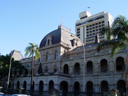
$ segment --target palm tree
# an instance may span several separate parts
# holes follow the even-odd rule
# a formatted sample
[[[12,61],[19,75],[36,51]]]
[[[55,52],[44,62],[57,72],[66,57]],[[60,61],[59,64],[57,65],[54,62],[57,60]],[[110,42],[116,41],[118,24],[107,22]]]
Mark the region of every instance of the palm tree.
[[[29,47],[28,45],[25,50],[26,51],[25,56],[28,56],[29,54],[29,57],[32,57],[31,70],[31,87],[33,84],[33,70],[34,68],[33,67],[34,63],[33,65],[34,61],[34,59],[36,60],[40,58],[41,55],[40,54],[38,45],[34,45],[33,43],[29,43]],[[36,58],[34,58],[34,57],[35,57]]]
[[[128,21],[125,17],[120,15],[121,16],[116,17],[113,23],[112,27],[108,27],[110,26],[102,28],[101,33],[102,34],[106,34],[107,38],[107,41],[103,42],[102,41],[99,45],[98,43],[97,50],[99,51],[104,48],[109,47],[111,47],[111,57],[112,57],[122,49],[127,47],[128,39]],[[128,57],[128,53],[125,60],[125,61],[122,77],[121,79],[123,79],[124,75],[125,75],[125,71],[127,63]],[[127,83],[128,79],[127,77],[126,83],[126,87],[127,87]],[[127,75],[126,75],[128,78],[128,67],[127,70]],[[111,38],[111,37],[113,37],[112,41]]]

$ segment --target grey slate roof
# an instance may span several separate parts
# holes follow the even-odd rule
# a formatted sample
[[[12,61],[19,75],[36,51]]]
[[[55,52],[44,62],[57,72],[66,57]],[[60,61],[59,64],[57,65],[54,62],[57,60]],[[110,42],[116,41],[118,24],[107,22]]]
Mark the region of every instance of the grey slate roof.
[[[79,38],[77,37],[71,33],[70,29],[67,28],[61,25],[61,26],[58,27],[58,29],[51,32],[45,36],[42,40],[40,44],[40,48],[44,47],[46,44],[47,35],[48,37],[50,35],[52,38],[52,44],[57,44],[61,42],[68,45],[69,46],[73,46],[71,44],[71,40],[75,38]],[[78,42],[78,46],[81,45],[80,39]]]
[[[46,42],[46,37],[50,35],[52,38],[52,44],[56,44],[60,42],[61,40],[61,29],[56,29],[58,30],[55,30],[46,35],[42,40],[40,44],[40,48],[45,46]]]

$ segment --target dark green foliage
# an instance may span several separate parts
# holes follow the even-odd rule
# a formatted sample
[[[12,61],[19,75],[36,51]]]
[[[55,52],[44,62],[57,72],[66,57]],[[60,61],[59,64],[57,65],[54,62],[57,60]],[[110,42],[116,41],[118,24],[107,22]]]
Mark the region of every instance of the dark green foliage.
[[[106,48],[111,47],[111,57],[112,57],[120,50],[126,47],[127,46],[128,38],[128,20],[123,16],[118,16],[114,21],[112,27],[108,27],[110,26],[102,28],[101,32],[102,34],[106,34],[107,38],[107,41],[103,42],[102,41],[99,45],[98,43],[97,50],[100,51],[102,49]],[[113,37],[113,40],[111,40],[111,37]]]
[[[10,58],[12,58],[8,55],[4,56],[3,54],[1,57],[0,55],[0,80],[3,76],[7,76],[9,71]],[[11,70],[11,71],[17,69],[24,70],[25,69],[24,65],[23,67],[19,61],[14,61],[13,57],[11,63],[12,63]]]
[[[25,55],[26,56],[32,57],[32,59],[34,55],[35,56],[35,60],[39,59],[41,55],[40,54],[38,45],[34,45],[33,43],[29,43],[29,46],[26,47],[25,52],[26,52]]]

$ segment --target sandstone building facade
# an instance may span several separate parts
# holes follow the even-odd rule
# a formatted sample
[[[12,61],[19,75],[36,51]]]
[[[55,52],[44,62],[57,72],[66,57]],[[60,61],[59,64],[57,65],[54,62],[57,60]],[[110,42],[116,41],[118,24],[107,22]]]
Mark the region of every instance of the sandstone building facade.
[[[110,48],[103,49],[101,52],[97,52],[96,47],[97,49],[97,44],[92,44],[83,46],[81,40],[70,32],[70,30],[62,26],[59,26],[57,30],[51,32],[43,38],[40,44],[40,48],[39,50],[41,54],[41,58],[34,63],[34,84],[35,85],[31,86],[31,77],[30,79],[31,74],[30,69],[31,71],[31,58],[25,58],[21,60],[22,64],[28,69],[22,72],[22,74],[19,74],[18,70],[13,72],[11,80],[11,84],[15,90],[21,87],[25,88],[25,90],[29,90],[31,89],[36,90],[49,91],[53,89],[57,89],[59,91],[63,91],[72,92],[76,91],[81,92],[106,92],[113,88],[117,88],[121,91],[125,92],[125,81],[120,79],[121,78],[124,62],[126,55],[126,49],[120,51],[115,57],[111,58],[110,57]],[[85,49],[85,63],[84,60],[84,47]]]
[[[80,38],[77,31],[78,26],[76,26],[76,36],[71,33],[70,29],[67,28],[61,25],[57,29],[49,33],[44,37],[40,43],[40,45],[39,50],[41,54],[41,58],[38,60],[34,62],[34,80],[33,82],[34,84],[35,85],[31,86],[31,58],[25,58],[21,60],[21,62],[26,68],[26,70],[23,70],[22,73],[18,71],[20,70],[15,70],[12,72],[12,76],[10,84],[10,88],[17,89],[18,89],[22,87],[26,90],[31,90],[50,91],[54,89],[55,89],[61,92],[107,92],[111,89],[116,88],[121,92],[125,92],[126,91],[125,86],[125,80],[121,80],[122,72],[126,56],[127,50],[126,48],[122,50],[112,58],[110,58],[110,48],[105,48],[99,52],[96,50],[97,46],[98,43],[95,43],[96,40],[93,35],[93,42],[89,43],[85,42],[85,40],[83,44],[83,39],[81,39],[82,34],[81,36],[80,34]],[[91,18],[96,16],[100,16],[103,14],[108,14],[104,16],[109,16],[109,14],[107,13],[101,13],[88,18]],[[106,21],[111,23],[112,18],[108,18],[111,20],[106,20],[103,24],[107,24],[109,23],[105,23]],[[103,16],[99,19],[104,21]],[[82,20],[87,18],[83,17],[85,18],[81,18]],[[93,23],[96,22],[95,20]]]

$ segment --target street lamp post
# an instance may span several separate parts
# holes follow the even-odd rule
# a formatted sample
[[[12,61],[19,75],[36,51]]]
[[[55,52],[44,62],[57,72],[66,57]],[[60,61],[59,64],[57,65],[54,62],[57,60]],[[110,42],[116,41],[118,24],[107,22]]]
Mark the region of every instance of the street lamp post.
[[[8,90],[9,86],[10,76],[11,71],[11,67],[12,55],[10,58],[9,70],[8,75],[7,88]]]
[[[81,40],[82,44],[84,53],[84,57],[82,58],[84,58],[83,67],[83,93],[85,90],[85,45]]]

